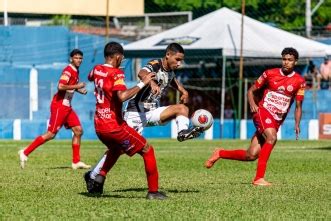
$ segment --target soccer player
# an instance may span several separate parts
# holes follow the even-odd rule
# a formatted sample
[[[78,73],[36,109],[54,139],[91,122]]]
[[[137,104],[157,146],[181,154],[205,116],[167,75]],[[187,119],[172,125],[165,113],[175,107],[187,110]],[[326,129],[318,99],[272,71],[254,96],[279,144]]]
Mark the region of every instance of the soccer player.
[[[285,48],[282,52],[282,67],[273,69],[266,70],[255,82],[249,89],[247,94],[250,108],[253,113],[253,121],[256,128],[257,129],[251,140],[250,147],[246,150],[241,149],[233,150],[225,150],[221,148],[216,149],[212,155],[205,163],[205,168],[211,168],[218,159],[226,159],[244,161],[253,161],[258,159],[256,175],[253,181],[253,185],[264,186],[272,185],[264,179],[268,160],[277,140],[277,131],[285,119],[292,103],[295,101],[295,128],[296,138],[297,140],[300,132],[300,123],[302,112],[302,103],[304,98],[305,82],[303,78],[293,70],[297,63],[299,55],[296,49],[292,48]],[[262,99],[258,100],[258,94],[263,94]]]
[[[147,199],[164,199],[167,197],[162,193],[158,192],[158,171],[153,146],[148,143],[145,138],[132,128],[123,120],[122,113],[122,103],[134,96],[155,77],[155,73],[149,73],[142,77],[142,81],[132,88],[127,89],[124,80],[124,75],[123,71],[119,69],[121,63],[124,57],[124,49],[119,43],[113,42],[106,44],[104,50],[105,64],[101,65],[96,65],[89,74],[88,79],[94,82],[95,87],[96,107],[94,121],[96,133],[98,137],[107,147],[106,157],[97,164],[103,164],[97,174],[92,171],[88,171],[84,176],[86,183],[88,192],[91,193],[103,194],[103,187],[107,174],[118,159],[122,153],[132,156],[137,153],[143,157],[148,186],[148,190]]]
[[[91,167],[80,160],[80,148],[81,138],[83,131],[81,124],[77,115],[70,105],[75,91],[84,95],[87,93],[84,82],[79,82],[79,68],[83,59],[83,52],[78,49],[73,49],[70,54],[70,64],[63,69],[58,85],[58,92],[54,96],[50,108],[51,113],[48,128],[46,133],[35,138],[35,140],[28,146],[24,149],[18,152],[20,161],[20,165],[22,169],[24,168],[29,155],[37,148],[41,145],[55,137],[57,133],[63,125],[68,129],[70,128],[73,132],[72,145],[72,169],[87,169]]]
[[[149,126],[163,125],[173,119],[176,119],[177,128],[178,134],[177,138],[179,142],[197,137],[202,133],[202,128],[196,127],[189,128],[189,117],[188,119],[189,109],[186,105],[188,103],[189,95],[181,83],[176,78],[174,71],[180,67],[184,59],[184,50],[180,44],[176,43],[172,43],[167,46],[164,57],[160,59],[151,60],[139,71],[138,76],[141,79],[149,73],[156,73],[156,78],[151,83],[145,86],[136,96],[129,100],[124,117],[128,124],[140,133],[142,133],[144,127]],[[159,106],[161,97],[165,95],[166,90],[170,85],[180,92],[181,96],[180,99],[182,103],[166,106]]]

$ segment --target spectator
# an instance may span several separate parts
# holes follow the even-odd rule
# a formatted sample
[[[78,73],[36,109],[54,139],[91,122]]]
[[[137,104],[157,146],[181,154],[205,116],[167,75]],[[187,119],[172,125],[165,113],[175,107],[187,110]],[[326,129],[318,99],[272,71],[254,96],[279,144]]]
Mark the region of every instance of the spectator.
[[[330,85],[331,77],[331,62],[329,58],[325,56],[324,63],[322,63],[320,67],[321,81],[321,88],[323,89],[327,89],[327,88],[331,89],[331,83]]]
[[[308,69],[304,76],[304,78],[306,82],[306,89],[312,89],[314,88],[319,90],[320,89],[321,77],[322,79],[321,75],[318,70],[316,66],[313,62],[314,61],[310,60],[309,61]]]

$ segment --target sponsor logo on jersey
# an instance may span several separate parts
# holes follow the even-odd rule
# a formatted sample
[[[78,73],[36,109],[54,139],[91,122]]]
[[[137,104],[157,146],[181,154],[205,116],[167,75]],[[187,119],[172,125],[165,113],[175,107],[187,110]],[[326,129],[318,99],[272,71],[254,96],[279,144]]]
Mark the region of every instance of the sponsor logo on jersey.
[[[277,90],[280,91],[285,91],[285,87],[284,86],[280,86],[280,88],[279,86]]]
[[[269,118],[268,117],[265,121],[265,123],[270,124],[272,123],[271,119]]]
[[[293,90],[293,86],[292,85],[288,85],[287,87],[287,91],[292,92]]]
[[[103,72],[100,70],[95,69],[94,72],[94,74],[104,77],[107,77],[108,73],[109,72]]]

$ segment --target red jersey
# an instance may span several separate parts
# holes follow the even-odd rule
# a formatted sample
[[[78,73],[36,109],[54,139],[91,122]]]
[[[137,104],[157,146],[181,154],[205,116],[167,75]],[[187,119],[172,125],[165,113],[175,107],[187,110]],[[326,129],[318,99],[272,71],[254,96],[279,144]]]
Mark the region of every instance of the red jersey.
[[[294,99],[300,101],[304,100],[305,79],[295,72],[285,76],[280,68],[266,70],[256,81],[255,86],[259,89],[263,87],[264,89],[262,98],[259,102],[259,108],[264,108],[272,115],[275,120],[280,121],[284,120]]]
[[[69,64],[62,72],[60,79],[58,83],[60,84],[61,83],[65,85],[74,85],[78,83],[79,81],[79,73],[77,69],[71,64]],[[71,101],[73,97],[75,91],[74,89],[72,90],[59,90],[53,97],[51,105],[54,106],[54,105],[58,107],[62,105],[67,107],[71,107]]]
[[[125,78],[123,71],[117,68],[113,68],[112,66],[107,64],[101,65],[96,65],[88,75],[88,81],[94,81],[95,89],[94,94],[96,98],[96,109],[94,119],[95,126],[95,130],[99,132],[108,132],[117,130],[122,129],[119,127],[125,123],[122,116],[122,102],[118,99],[117,95],[117,91],[127,90],[124,80]]]

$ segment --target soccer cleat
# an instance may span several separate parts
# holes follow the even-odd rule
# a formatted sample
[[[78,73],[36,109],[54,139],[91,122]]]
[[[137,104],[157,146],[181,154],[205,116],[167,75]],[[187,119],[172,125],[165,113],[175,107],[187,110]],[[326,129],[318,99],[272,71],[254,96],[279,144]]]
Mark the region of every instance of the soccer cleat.
[[[102,194],[103,192],[103,188],[106,177],[99,174],[98,174],[93,181],[93,185],[90,191],[89,192],[89,193],[98,194]]]
[[[72,169],[76,170],[77,169],[87,169],[91,168],[91,166],[84,163],[85,162],[80,161],[76,163],[72,163]]]
[[[91,171],[87,171],[84,175],[84,179],[86,183],[86,187],[88,192],[91,193],[93,189],[93,186],[94,180],[90,177]]]
[[[146,195],[146,199],[152,200],[156,199],[157,200],[163,200],[167,198],[168,198],[164,193],[160,192],[148,192],[147,197]]]
[[[200,136],[203,131],[203,128],[201,127],[193,127],[188,129],[182,130],[178,133],[177,140],[180,142],[190,139],[192,139]]]
[[[18,150],[18,153],[20,161],[20,165],[21,169],[24,169],[25,165],[26,161],[27,163],[28,157],[24,154],[24,150],[20,150],[19,152]]]
[[[256,186],[270,186],[273,185],[269,182],[267,182],[264,178],[260,178],[258,179],[253,181],[253,185]]]
[[[208,169],[212,167],[213,167],[213,166],[217,160],[221,159],[220,158],[219,154],[221,150],[223,150],[222,148],[218,148],[216,149],[215,149],[213,153],[209,159],[204,163],[204,166]]]

